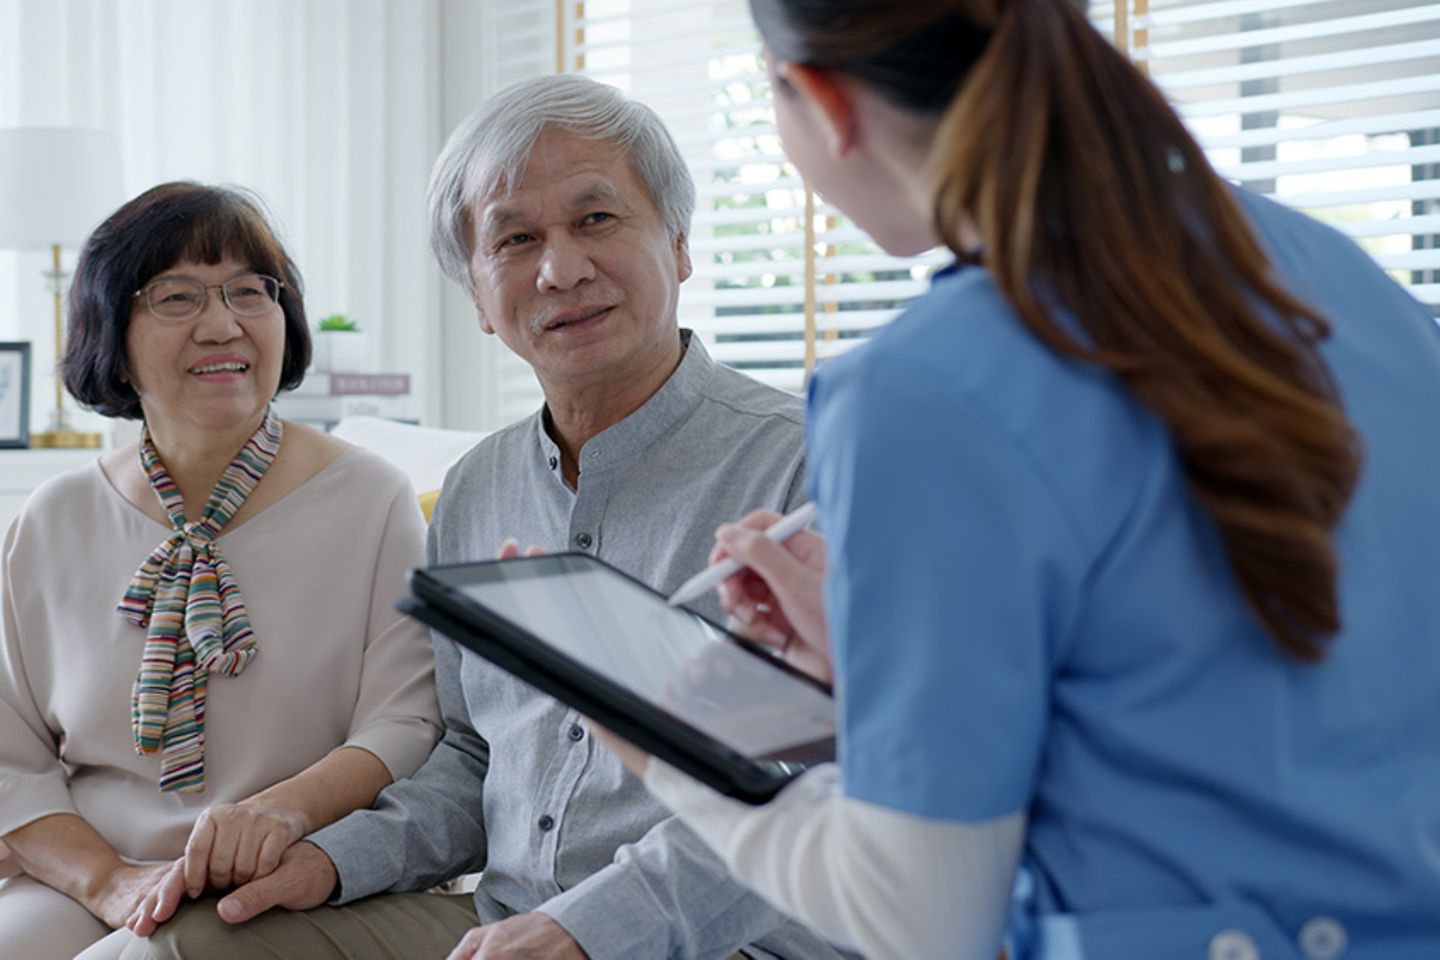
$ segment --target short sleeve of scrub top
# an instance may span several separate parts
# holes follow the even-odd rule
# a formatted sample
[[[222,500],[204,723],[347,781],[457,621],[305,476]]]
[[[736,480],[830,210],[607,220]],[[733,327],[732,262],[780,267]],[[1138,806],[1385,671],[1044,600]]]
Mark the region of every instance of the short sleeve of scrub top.
[[[1048,478],[980,404],[950,382],[938,365],[915,364],[899,331],[895,337],[869,344],[864,358],[846,357],[827,366],[812,384],[810,431],[813,489],[830,543],[826,604],[842,704],[841,760],[845,793],[854,798],[925,817],[978,821],[1026,808],[1034,787],[1048,712],[1048,679],[1059,652],[1054,647],[1077,613],[1077,593],[1091,552]]]

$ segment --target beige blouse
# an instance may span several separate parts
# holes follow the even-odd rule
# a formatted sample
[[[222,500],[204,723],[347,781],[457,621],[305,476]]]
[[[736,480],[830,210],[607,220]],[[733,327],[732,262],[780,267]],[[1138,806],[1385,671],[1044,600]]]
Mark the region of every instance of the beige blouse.
[[[396,778],[410,774],[428,754],[440,731],[427,631],[396,613],[392,603],[405,592],[405,571],[424,562],[424,524],[415,497],[402,473],[369,452],[352,447],[293,492],[218,539],[244,593],[259,652],[240,677],[211,677],[206,723],[206,784],[202,793],[159,793],[159,755],[138,756],[131,737],[131,688],[140,660],[145,631],[122,620],[115,608],[137,566],[169,531],[122,497],[96,463],[49,481],[36,491],[5,536],[0,570],[0,836],[46,815],[67,812],[84,817],[126,860],[168,860],[180,855],[192,824],[205,806],[240,800],[301,771],[342,745],[362,747],[381,759]]]

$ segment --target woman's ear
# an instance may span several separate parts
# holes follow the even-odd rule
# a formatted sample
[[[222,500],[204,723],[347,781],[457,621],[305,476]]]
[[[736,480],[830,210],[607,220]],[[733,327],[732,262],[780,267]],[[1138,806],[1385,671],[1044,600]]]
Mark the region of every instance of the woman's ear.
[[[854,99],[845,83],[836,73],[810,66],[790,62],[780,61],[775,64],[775,74],[791,86],[814,114],[820,123],[830,149],[835,158],[844,158],[857,143],[856,111]]]

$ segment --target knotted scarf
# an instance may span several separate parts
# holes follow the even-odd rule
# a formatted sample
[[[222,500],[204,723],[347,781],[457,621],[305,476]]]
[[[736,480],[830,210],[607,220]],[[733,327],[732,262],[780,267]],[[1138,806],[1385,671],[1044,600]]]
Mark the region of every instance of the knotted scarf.
[[[140,455],[143,468],[175,530],[139,567],[117,609],[128,622],[148,630],[143,655],[132,692],[132,729],[138,754],[161,753],[160,792],[200,792],[204,786],[205,711],[209,676],[213,671],[229,677],[241,674],[257,651],[251,624],[235,578],[215,540],[263,476],[280,448],[282,423],[272,410],[227,468],[211,494],[199,520],[187,523],[182,495],[160,459],[147,428],[142,428]]]

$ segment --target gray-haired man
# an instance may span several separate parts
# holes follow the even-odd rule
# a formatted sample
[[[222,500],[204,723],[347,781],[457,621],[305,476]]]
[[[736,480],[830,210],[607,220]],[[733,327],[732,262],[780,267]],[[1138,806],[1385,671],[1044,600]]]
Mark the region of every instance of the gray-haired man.
[[[484,440],[449,474],[431,526],[430,561],[444,563],[493,557],[506,534],[547,548],[591,551],[667,592],[706,562],[714,526],[758,507],[787,510],[804,498],[800,401],[713,364],[700,342],[676,325],[677,290],[692,270],[686,241],[695,190],[673,141],[654,113],[606,87],[576,77],[550,77],[508,88],[454,133],[431,182],[432,245],[446,273],[470,290],[482,325],[533,366],[547,399],[541,412]],[[356,813],[291,847],[278,870],[229,895],[216,912],[199,904],[161,927],[144,954],[139,942],[126,957],[402,957],[451,953],[451,957],[724,957],[743,949],[749,956],[832,957],[835,952],[731,881],[720,862],[588,736],[578,716],[441,637],[436,639],[437,685],[448,732],[418,773],[385,789],[372,810]],[[481,867],[485,873],[474,897],[407,894]]]

